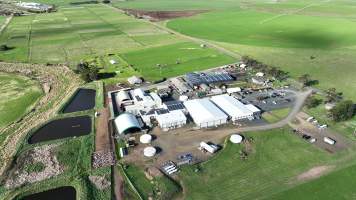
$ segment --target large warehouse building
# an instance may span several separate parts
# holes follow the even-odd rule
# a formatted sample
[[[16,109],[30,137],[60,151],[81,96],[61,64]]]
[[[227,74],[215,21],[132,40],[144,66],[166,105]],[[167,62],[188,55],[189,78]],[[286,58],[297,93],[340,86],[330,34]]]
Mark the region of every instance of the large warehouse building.
[[[184,105],[198,127],[203,128],[216,126],[227,123],[227,120],[228,116],[212,103],[209,99],[205,98],[206,99],[197,99],[191,100],[184,102]]]
[[[242,103],[238,100],[232,96],[226,94],[224,95],[213,96],[211,99],[215,104],[227,114],[230,116],[232,121],[235,121],[245,119],[250,119],[250,120],[254,119],[255,115],[255,113],[259,111],[260,110],[252,105],[248,105],[248,106]]]

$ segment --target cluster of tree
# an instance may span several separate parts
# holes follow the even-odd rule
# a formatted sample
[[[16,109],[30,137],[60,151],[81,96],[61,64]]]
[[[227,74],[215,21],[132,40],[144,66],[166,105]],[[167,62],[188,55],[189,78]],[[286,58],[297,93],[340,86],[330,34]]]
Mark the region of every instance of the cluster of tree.
[[[243,56],[241,59],[242,62],[246,64],[246,65],[264,73],[274,77],[276,79],[281,81],[284,80],[289,77],[287,72],[285,72],[280,69],[276,67],[265,64],[247,56]]]
[[[302,82],[303,87],[305,87],[315,85],[319,83],[319,81],[317,80],[312,79],[310,75],[308,74],[304,74],[300,76],[299,75],[298,80],[301,84]]]
[[[318,106],[322,103],[322,99],[317,98],[314,96],[309,96],[311,97],[307,98],[305,103],[306,107],[310,109],[310,108],[314,108]]]
[[[100,2],[96,0],[87,0],[89,1],[84,1],[70,2],[71,5],[75,5],[90,4],[97,4]]]
[[[338,102],[342,100],[342,97],[343,93],[341,92],[337,92],[336,88],[329,88],[329,89],[325,91],[325,103],[334,103]]]
[[[98,79],[98,75],[99,71],[98,67],[94,64],[90,64],[87,62],[80,62],[77,66],[77,68],[76,72],[79,73],[82,79],[87,82],[90,82]]]
[[[109,0],[103,0],[102,2],[106,4],[108,4],[112,2]]]
[[[356,113],[356,108],[354,103],[350,100],[343,100],[336,104],[335,107],[330,110],[329,115],[331,118],[333,120],[337,122],[344,121],[352,118]]]
[[[11,49],[10,47],[5,44],[1,44],[3,45],[0,45],[0,51],[7,51]]]

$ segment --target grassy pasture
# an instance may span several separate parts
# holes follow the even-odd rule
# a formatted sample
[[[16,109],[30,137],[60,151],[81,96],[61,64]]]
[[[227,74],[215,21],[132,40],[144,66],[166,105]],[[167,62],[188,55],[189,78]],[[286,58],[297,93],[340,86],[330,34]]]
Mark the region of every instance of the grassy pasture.
[[[356,175],[356,166],[354,165],[344,169],[334,172],[318,179],[301,185],[281,193],[273,196],[268,199],[281,200],[287,199],[294,200],[300,199],[311,200],[321,199],[326,200],[336,200],[334,199],[342,200],[346,200],[355,199],[355,193],[354,189],[356,182],[354,178]]]
[[[4,16],[0,16],[0,26],[4,23],[5,19],[5,17]]]
[[[213,12],[189,18],[172,20],[167,26],[186,34],[211,40],[216,41],[221,45],[242,55],[249,55],[265,63],[280,67],[289,73],[293,77],[297,77],[305,73],[309,73],[314,78],[320,81],[319,88],[324,89],[335,87],[344,93],[346,98],[356,99],[356,91],[352,88],[356,88],[356,82],[354,78],[356,70],[356,60],[354,56],[356,52],[356,22],[350,19],[338,17],[314,16],[292,15],[288,15],[272,18],[277,15],[265,12],[247,11],[229,12]],[[346,6],[349,1],[345,4],[333,3],[339,6]],[[320,7],[311,7],[306,9],[316,9]],[[348,9],[355,9],[351,5]],[[311,59],[312,55],[316,59]]]
[[[149,80],[153,80],[158,79],[164,77],[169,77],[182,74],[193,71],[201,70],[219,66],[225,64],[234,62],[234,59],[223,54],[219,53],[214,50],[207,48],[201,48],[198,44],[187,42],[189,43],[180,43],[158,47],[150,48],[126,53],[121,56],[129,63],[133,65],[134,69],[135,67],[139,73]],[[158,68],[157,64],[162,65]],[[175,63],[179,60],[179,64]]]
[[[0,99],[0,128],[1,128],[12,122],[16,120],[26,113],[42,94],[42,91],[37,82],[34,81],[26,77],[12,74],[6,74],[0,72],[0,92],[1,90]]]
[[[286,117],[289,113],[290,112],[290,108],[283,108],[281,109],[275,110],[268,112],[263,113],[262,116],[263,119],[270,123],[274,123],[279,121]]]
[[[231,11],[229,12],[216,12],[204,14],[190,18],[178,19],[172,21],[168,23],[168,27],[179,31],[185,34],[206,39],[229,43],[234,43],[255,46],[283,47],[292,48],[306,48],[325,49],[352,46],[356,45],[356,39],[354,36],[356,33],[356,23],[348,20],[336,18],[331,18],[326,21],[324,17],[319,17],[296,15],[292,15],[277,17],[275,14],[250,11]]]
[[[186,200],[192,199],[197,200],[219,199],[222,197],[227,200],[237,199],[241,200],[246,199],[269,199],[271,195],[287,189],[298,183],[297,176],[313,167],[335,159],[337,155],[331,155],[310,145],[292,134],[289,128],[284,128],[261,132],[253,132],[245,134],[254,138],[252,145],[252,151],[246,160],[241,160],[239,154],[243,146],[234,145],[229,142],[225,148],[214,158],[202,164],[199,172],[194,172],[195,166],[186,167],[182,169],[180,175],[186,194]]]

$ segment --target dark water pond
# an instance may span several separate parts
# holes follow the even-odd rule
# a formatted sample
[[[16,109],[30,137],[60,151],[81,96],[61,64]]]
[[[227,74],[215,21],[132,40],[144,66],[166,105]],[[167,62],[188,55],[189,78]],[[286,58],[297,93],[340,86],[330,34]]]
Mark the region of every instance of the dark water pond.
[[[93,109],[95,105],[95,103],[96,91],[92,89],[84,89],[82,88],[77,91],[74,96],[70,101],[64,108],[62,111],[64,113],[68,113]]]
[[[68,186],[63,186],[65,187],[61,187],[54,189],[53,189],[38,193],[26,196],[20,200],[76,200],[76,191],[74,187]]]
[[[55,120],[48,123],[39,129],[29,138],[28,142],[31,144],[58,139],[76,136],[81,136],[89,134],[91,131],[91,118],[88,116],[81,116],[79,117],[73,117]]]

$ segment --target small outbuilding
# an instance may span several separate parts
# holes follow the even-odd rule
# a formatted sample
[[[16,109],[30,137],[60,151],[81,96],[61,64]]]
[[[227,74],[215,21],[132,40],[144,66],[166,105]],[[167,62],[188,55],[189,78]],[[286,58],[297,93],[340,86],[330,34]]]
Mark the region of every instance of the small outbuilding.
[[[142,79],[136,76],[131,76],[133,77],[129,77],[127,80],[131,85],[140,84],[143,82]]]

